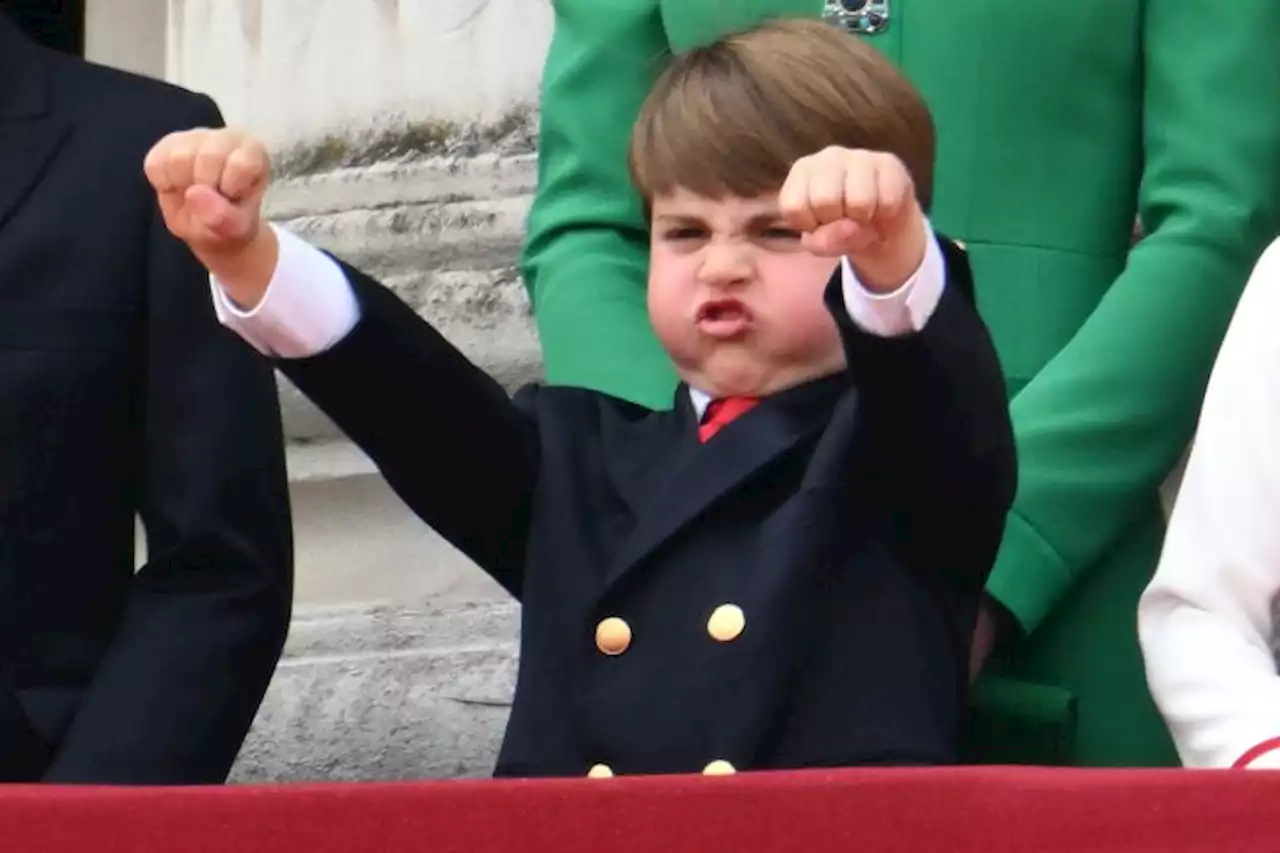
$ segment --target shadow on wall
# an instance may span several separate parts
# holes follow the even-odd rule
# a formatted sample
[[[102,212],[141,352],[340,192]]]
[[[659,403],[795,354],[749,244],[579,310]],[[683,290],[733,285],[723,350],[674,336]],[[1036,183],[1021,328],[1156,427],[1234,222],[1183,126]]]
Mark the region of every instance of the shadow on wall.
[[[35,40],[49,47],[77,55],[82,55],[84,47],[84,0],[0,0],[0,11],[7,15]]]

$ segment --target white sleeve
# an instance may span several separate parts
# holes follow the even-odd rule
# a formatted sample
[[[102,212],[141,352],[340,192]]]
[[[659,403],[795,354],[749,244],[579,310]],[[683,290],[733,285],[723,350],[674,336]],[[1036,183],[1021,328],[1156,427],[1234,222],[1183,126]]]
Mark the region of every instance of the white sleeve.
[[[895,337],[922,330],[935,310],[942,296],[946,278],[945,263],[935,234],[926,219],[926,251],[920,266],[902,286],[889,293],[875,293],[865,288],[846,257],[841,259],[843,293],[846,309],[855,323],[865,332],[882,337]]]
[[[1259,261],[1234,315],[1210,379],[1194,446],[1176,503],[1158,570],[1139,603],[1139,631],[1150,689],[1171,730],[1183,763],[1194,768],[1275,764],[1272,751],[1280,747],[1280,683],[1273,649],[1277,595],[1280,590],[1280,337],[1275,326],[1280,315],[1280,244],[1278,240]]]
[[[276,269],[261,302],[250,308],[240,307],[232,301],[216,278],[210,277],[213,301],[219,321],[265,355],[278,358],[304,358],[324,352],[346,336],[360,319],[359,306],[350,284],[337,263],[319,250],[282,228],[271,226],[279,238],[279,256]]]

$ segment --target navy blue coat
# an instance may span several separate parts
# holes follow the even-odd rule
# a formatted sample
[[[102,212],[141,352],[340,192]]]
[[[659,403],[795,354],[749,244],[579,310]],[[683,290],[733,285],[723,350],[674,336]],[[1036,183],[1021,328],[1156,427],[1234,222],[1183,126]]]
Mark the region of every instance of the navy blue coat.
[[[656,412],[588,390],[535,386],[520,390],[513,400],[385,288],[347,266],[363,315],[353,331],[324,355],[280,364],[291,378],[367,451],[408,505],[523,602],[520,674],[497,774],[523,776],[657,773],[866,764],[953,763],[966,703],[968,642],[1015,488],[1015,458],[1003,380],[988,333],[971,305],[964,253],[943,240],[950,283],[925,330],[895,339],[866,335],[847,317],[837,275],[826,292],[847,352],[849,370],[769,397],[703,445],[685,388],[670,411]]]

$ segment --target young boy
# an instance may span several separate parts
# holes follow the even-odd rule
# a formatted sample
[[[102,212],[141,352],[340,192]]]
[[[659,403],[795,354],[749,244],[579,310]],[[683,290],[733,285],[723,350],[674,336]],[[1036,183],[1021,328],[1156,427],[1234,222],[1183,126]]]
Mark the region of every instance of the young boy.
[[[933,236],[923,213],[931,178],[932,126],[923,102],[889,63],[848,35],[822,23],[786,22],[736,34],[670,62],[637,121],[630,154],[633,174],[653,220],[649,307],[654,326],[684,381],[672,411],[655,412],[580,388],[527,387],[513,400],[392,294],[368,277],[258,220],[269,167],[261,144],[229,132],[194,131],[161,140],[145,164],[168,224],[209,267],[223,320],[266,353],[368,453],[408,505],[523,601],[521,668],[498,775],[608,775],[864,764],[952,763],[966,698],[968,639],[1014,489],[1014,454],[1000,370],[984,327],[960,289],[969,286],[963,254]]]

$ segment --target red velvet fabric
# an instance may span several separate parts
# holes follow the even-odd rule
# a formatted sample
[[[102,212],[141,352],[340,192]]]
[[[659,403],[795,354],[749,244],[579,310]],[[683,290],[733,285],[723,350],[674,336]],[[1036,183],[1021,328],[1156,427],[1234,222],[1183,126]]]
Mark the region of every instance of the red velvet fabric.
[[[0,790],[0,850],[27,853],[396,853],[474,853],[478,851],[538,851],[542,853],[831,853],[919,851],[1050,853],[1193,853],[1245,853],[1280,850],[1280,773],[1237,771],[1116,771],[978,768],[972,769],[816,771],[719,777],[669,777],[526,781],[451,781],[416,784],[350,784],[168,789],[131,789],[14,787]]]

